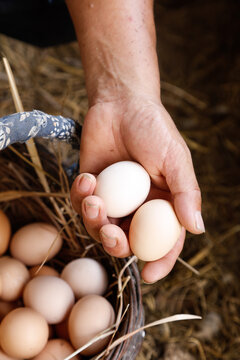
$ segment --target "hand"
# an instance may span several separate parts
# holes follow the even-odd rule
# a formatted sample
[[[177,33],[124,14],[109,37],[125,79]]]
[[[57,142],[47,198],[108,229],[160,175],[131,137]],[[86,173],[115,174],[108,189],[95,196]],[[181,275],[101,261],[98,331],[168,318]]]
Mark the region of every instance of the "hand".
[[[108,219],[103,201],[98,197],[92,195],[96,184],[95,176],[110,164],[124,160],[132,160],[140,163],[148,172],[151,178],[152,184],[149,198],[162,198],[172,201],[179,220],[183,227],[182,233],[175,246],[167,255],[157,261],[146,263],[142,271],[142,277],[145,282],[152,283],[167,275],[174,265],[183,247],[186,229],[193,233],[198,234],[204,232],[204,226],[201,215],[201,196],[194,172],[190,152],[184,141],[175,126],[170,116],[161,103],[157,103],[141,97],[132,95],[127,98],[105,103],[97,103],[90,108],[84,123],[81,142],[80,159],[80,175],[75,179],[71,191],[71,200],[74,208],[77,212],[82,214],[84,223],[88,232],[94,239],[101,241],[106,252],[113,256],[124,257],[131,255],[127,236],[129,221],[125,220]]]

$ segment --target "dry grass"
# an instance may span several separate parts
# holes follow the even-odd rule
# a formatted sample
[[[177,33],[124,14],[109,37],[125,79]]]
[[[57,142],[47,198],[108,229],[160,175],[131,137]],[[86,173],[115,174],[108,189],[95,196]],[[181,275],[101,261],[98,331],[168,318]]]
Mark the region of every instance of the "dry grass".
[[[200,276],[195,275],[180,263],[176,264],[175,268],[167,278],[151,286],[143,284],[142,289],[147,322],[177,313],[193,313],[203,316],[203,322],[181,322],[148,329],[138,360],[158,359],[167,360],[195,359],[208,360],[240,360],[240,294],[239,275],[240,243],[239,239],[240,199],[240,174],[238,169],[240,157],[239,115],[230,103],[211,104],[211,99],[206,100],[206,96],[200,99],[166,81],[163,87],[163,101],[174,118],[192,152],[196,172],[203,195],[203,213],[207,231],[205,235],[197,236],[188,235],[182,257],[200,272]],[[25,109],[30,110],[36,108],[49,113],[60,113],[82,122],[87,110],[87,101],[83,75],[76,43],[45,50],[40,50],[0,36],[2,48],[13,67],[19,89]],[[11,159],[13,154],[8,152],[9,162],[5,164],[0,156],[1,189],[19,191],[21,185],[28,186],[27,190],[42,192],[36,185],[36,179],[29,171],[19,170]],[[15,112],[9,90],[5,72],[0,64],[0,116]],[[62,225],[60,220],[51,214],[40,197],[36,196],[32,202],[23,195],[19,201],[23,210],[34,214],[39,206],[49,215],[54,223]],[[60,177],[59,181],[63,187],[61,192],[51,189],[59,194],[56,198],[69,220],[76,224],[76,218],[69,216],[70,207],[69,200],[65,196],[68,190],[64,179]],[[76,237],[80,236],[85,249],[91,245],[83,228],[77,223],[78,229],[72,238],[68,257],[76,246]],[[12,202],[4,205],[7,211],[11,211],[17,219],[20,210]],[[78,156],[67,149],[63,155],[74,160]]]

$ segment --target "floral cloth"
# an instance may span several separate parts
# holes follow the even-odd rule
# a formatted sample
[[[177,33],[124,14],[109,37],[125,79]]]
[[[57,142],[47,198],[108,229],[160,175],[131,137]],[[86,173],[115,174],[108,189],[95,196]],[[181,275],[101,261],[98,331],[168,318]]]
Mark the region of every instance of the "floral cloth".
[[[78,125],[71,119],[60,116],[53,116],[37,110],[34,110],[30,112],[23,112],[14,114],[0,118],[0,150],[2,150],[8,146],[17,142],[21,142],[22,143],[27,141],[31,138],[40,137],[48,139],[52,139],[56,138],[61,140],[65,140],[72,143],[73,147],[79,146],[80,136],[80,126]]]

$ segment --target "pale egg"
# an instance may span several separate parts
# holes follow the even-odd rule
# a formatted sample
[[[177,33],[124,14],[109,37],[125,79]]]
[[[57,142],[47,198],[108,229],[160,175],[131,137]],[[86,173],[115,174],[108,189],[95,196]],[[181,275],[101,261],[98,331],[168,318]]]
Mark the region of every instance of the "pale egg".
[[[21,359],[17,359],[9,356],[2,351],[2,349],[0,349],[0,360],[19,360]]]
[[[29,281],[24,290],[23,295],[23,300],[25,305],[30,307],[42,314],[49,324],[55,324],[63,321],[66,317],[70,311],[74,303],[74,295],[73,291],[69,285],[62,279],[57,277],[51,276],[38,276]]]
[[[150,183],[151,183],[149,175],[145,169],[138,163],[130,161],[121,161],[109,166],[100,173],[97,178],[97,182],[94,194],[102,198],[107,210],[107,215],[114,218],[118,218],[126,216],[130,214],[134,211],[144,202],[148,195],[150,188]]]
[[[62,247],[62,239],[57,229],[52,225],[45,223],[32,223],[21,228],[14,234],[12,239],[10,243],[10,251],[12,256],[20,260],[28,266],[39,265],[47,258],[48,260],[54,257]]]
[[[72,261],[65,266],[62,272],[61,277],[63,279],[70,285],[77,299],[84,296],[92,294],[103,295],[107,289],[108,283],[108,278],[107,273],[104,267],[97,261],[93,259],[89,258],[80,258]]]
[[[11,233],[11,226],[10,222],[8,218],[2,210],[0,210],[0,255],[4,254],[6,251],[7,250],[10,239]]]
[[[18,260],[8,256],[0,257],[0,299],[7,301],[14,301],[18,299],[22,294],[23,289],[30,277],[28,270],[24,264]]]
[[[51,339],[53,340],[49,340],[47,344],[40,354],[33,358],[32,360],[55,360],[53,359],[59,360],[63,360],[70,355],[75,351],[71,345],[70,343],[65,340],[61,339]],[[80,358],[76,356],[75,356],[71,359],[76,360],[80,360]]]
[[[59,273],[53,268],[49,266],[45,265],[40,267],[38,265],[31,267],[29,270],[30,276],[32,277],[44,275],[53,276],[59,277]]]
[[[163,257],[173,248],[181,233],[182,228],[171,204],[165,200],[156,199],[147,202],[140,207],[133,216],[130,226],[129,233],[129,237],[130,247],[133,253],[140,259],[144,261],[154,261]]]
[[[40,353],[46,345],[48,338],[48,325],[44,317],[32,309],[28,308],[17,308],[9,313],[2,321],[0,328],[0,339],[1,347],[6,354],[14,358],[28,359],[33,357]]]
[[[69,336],[72,344],[75,349],[77,349],[81,347],[101,332],[107,329],[113,325],[115,320],[115,314],[112,306],[108,300],[101,296],[97,295],[89,295],[80,299],[73,307],[69,317],[68,326]],[[111,337],[107,337],[98,341],[83,351],[82,350],[81,354],[86,356],[95,355],[106,347]]]

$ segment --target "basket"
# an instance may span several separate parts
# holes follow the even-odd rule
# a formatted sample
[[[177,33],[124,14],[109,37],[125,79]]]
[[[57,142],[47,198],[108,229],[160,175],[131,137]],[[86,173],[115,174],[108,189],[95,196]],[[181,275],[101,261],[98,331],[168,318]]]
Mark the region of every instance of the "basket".
[[[64,227],[50,211],[53,207],[50,197],[46,195],[38,195],[43,190],[36,176],[34,168],[25,162],[28,158],[24,144],[16,144],[13,149],[12,144],[26,141],[32,138],[40,138],[51,139],[56,138],[70,142],[73,147],[79,147],[79,141],[81,129],[70,119],[66,119],[60,116],[52,116],[36,110],[32,112],[19,113],[0,118],[0,151],[1,149],[0,166],[3,175],[6,171],[7,176],[0,176],[0,193],[6,195],[0,197],[0,206],[9,217],[13,226],[13,231],[26,224],[35,221],[49,221],[61,229],[63,238],[67,240],[63,249],[56,258],[51,260],[49,264],[61,269],[67,261],[79,256],[89,256],[102,262],[109,274],[110,285],[107,297],[117,312],[118,300],[117,278],[121,270],[126,266],[123,279],[128,280],[122,293],[123,311],[128,307],[121,321],[114,340],[141,327],[144,322],[144,314],[141,295],[139,270],[135,262],[126,267],[128,259],[121,259],[113,258],[106,254],[101,245],[89,238],[77,216],[66,224],[74,236],[69,242],[69,235]],[[48,151],[46,147],[37,142],[37,146],[43,166],[44,171],[49,174],[49,183],[52,193],[62,193],[62,187],[65,187],[66,193],[57,198],[61,211],[67,216],[66,203],[70,206],[69,195],[69,185],[72,180],[72,175],[68,180],[66,175],[70,171],[63,171],[61,162]],[[109,351],[103,358],[108,360],[135,359],[140,349],[143,339],[143,333],[140,332],[122,342]],[[39,216],[35,217],[36,211]],[[76,232],[76,223],[78,227]]]

